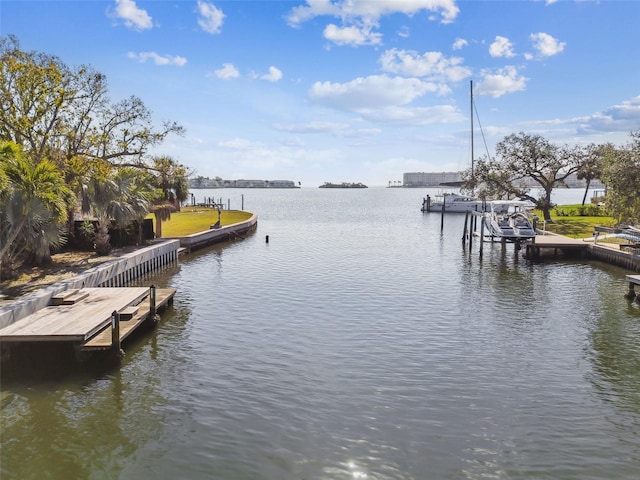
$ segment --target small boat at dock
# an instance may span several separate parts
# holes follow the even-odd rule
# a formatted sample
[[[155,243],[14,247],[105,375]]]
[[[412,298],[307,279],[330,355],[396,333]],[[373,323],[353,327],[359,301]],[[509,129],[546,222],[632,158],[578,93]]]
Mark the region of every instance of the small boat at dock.
[[[484,214],[485,227],[490,237],[499,239],[503,241],[520,242],[532,239],[537,235],[532,216],[528,213],[527,208],[531,208],[531,204],[527,202],[516,201],[512,202],[502,201],[496,201],[489,204],[494,208]]]
[[[494,203],[497,201],[484,200],[471,196],[450,192],[452,193],[440,193],[433,196],[427,195],[423,200],[421,211],[424,212],[463,213],[471,211],[482,212],[489,212],[493,209],[499,212],[506,212],[509,206],[502,202]]]

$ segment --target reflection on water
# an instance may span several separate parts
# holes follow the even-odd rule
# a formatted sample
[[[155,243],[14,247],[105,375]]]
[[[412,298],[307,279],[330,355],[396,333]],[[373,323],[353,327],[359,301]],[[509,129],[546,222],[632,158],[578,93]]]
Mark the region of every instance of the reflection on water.
[[[2,478],[188,478],[260,479],[576,478],[633,478],[640,468],[637,446],[639,411],[638,350],[639,308],[626,304],[623,270],[569,261],[529,264],[510,246],[486,244],[480,260],[477,242],[470,253],[460,245],[464,217],[447,217],[441,233],[439,216],[418,211],[424,191],[374,188],[363,190],[311,190],[245,192],[246,207],[259,215],[258,231],[246,240],[212,247],[184,258],[179,269],[159,274],[152,282],[178,289],[173,309],[166,312],[159,327],[128,342],[122,369],[65,376],[57,381],[13,380],[2,385]]]

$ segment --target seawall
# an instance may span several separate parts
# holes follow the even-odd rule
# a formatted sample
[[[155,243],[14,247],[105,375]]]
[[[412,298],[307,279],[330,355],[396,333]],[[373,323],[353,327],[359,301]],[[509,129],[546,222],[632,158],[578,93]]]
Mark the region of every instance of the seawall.
[[[256,229],[257,225],[257,215],[253,214],[250,218],[244,221],[216,228],[211,228],[210,230],[193,234],[178,238],[181,248],[188,252],[213,244],[224,241],[232,240],[238,238],[243,238],[244,235]]]
[[[146,247],[124,255],[116,259],[88,269],[82,273],[31,293],[20,298],[9,304],[0,307],[0,328],[3,328],[47,306],[53,296],[68,290],[102,286],[115,287],[124,286],[134,279],[165,266],[178,263],[179,240],[163,240]]]

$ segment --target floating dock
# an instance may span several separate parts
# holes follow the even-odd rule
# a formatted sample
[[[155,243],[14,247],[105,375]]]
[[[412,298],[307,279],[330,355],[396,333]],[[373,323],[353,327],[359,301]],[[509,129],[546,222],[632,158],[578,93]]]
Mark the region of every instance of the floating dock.
[[[88,288],[67,291],[51,299],[50,305],[0,330],[0,340],[5,356],[12,345],[20,343],[53,342],[71,342],[77,352],[96,350],[111,350],[121,355],[120,343],[125,339],[147,320],[157,321],[157,312],[172,304],[176,289],[159,289],[152,287],[110,287]]]

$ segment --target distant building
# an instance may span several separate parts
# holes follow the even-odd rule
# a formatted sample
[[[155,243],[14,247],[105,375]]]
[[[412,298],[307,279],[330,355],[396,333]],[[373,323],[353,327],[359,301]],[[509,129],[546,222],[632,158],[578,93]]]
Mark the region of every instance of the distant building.
[[[439,186],[443,183],[459,182],[462,181],[462,176],[461,172],[412,172],[403,174],[403,187],[435,187]]]
[[[244,179],[232,180],[212,179],[205,177],[197,177],[189,180],[189,187],[193,189],[229,188],[297,188],[295,182],[288,180],[254,180]]]

